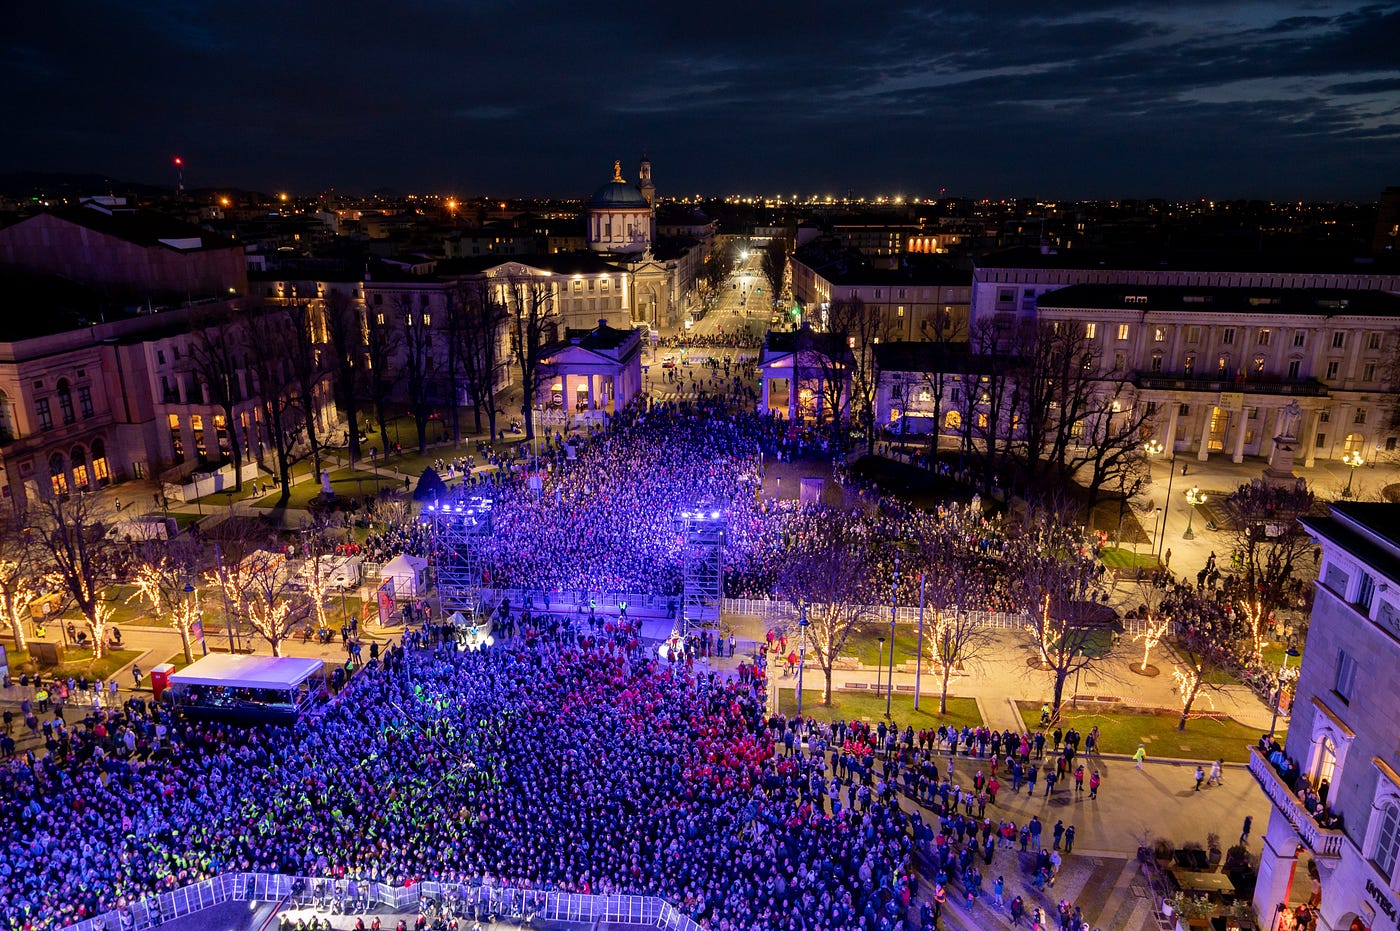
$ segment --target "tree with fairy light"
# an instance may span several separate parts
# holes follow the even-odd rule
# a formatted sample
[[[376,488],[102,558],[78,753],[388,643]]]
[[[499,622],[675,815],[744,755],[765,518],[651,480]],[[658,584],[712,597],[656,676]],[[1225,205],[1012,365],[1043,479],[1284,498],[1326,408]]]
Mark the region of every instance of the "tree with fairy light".
[[[288,562],[282,553],[255,549],[236,564],[222,563],[222,568],[207,574],[206,579],[211,584],[219,587],[235,615],[245,618],[257,633],[268,642],[274,656],[281,656],[280,647],[297,623],[305,619],[309,613],[306,599],[295,596],[292,583],[293,579]]]
[[[862,623],[880,616],[880,609],[874,607],[888,594],[881,592],[872,571],[875,542],[862,533],[858,516],[834,508],[816,525],[817,531],[803,538],[802,544],[788,555],[778,581],[778,589],[793,601],[806,607],[808,624],[806,645],[824,676],[823,705],[830,707],[832,701],[832,681],[835,664],[851,635]]]
[[[973,614],[1006,573],[1004,530],[1000,523],[984,518],[980,499],[974,498],[971,503],[940,505],[927,534],[918,541],[916,555],[924,570],[922,585],[930,626],[925,641],[925,655],[938,666],[940,681],[939,714],[947,713],[947,697],[953,671],[979,660],[996,641],[995,630]]]
[[[1039,666],[1052,676],[1052,713],[1059,714],[1067,682],[1078,673],[1102,661],[1112,650],[1116,613],[1101,601],[1103,569],[1094,555],[1084,528],[1067,519],[1061,509],[1040,506],[1027,513],[1014,532],[1007,548],[1018,555],[1017,581],[1029,620],[1025,632],[1040,661]]]
[[[153,540],[145,543],[140,549],[133,579],[136,590],[128,600],[143,602],[157,615],[170,618],[180,636],[186,663],[193,662],[192,629],[199,617],[199,607],[193,583],[198,580],[201,549],[186,536],[166,541]]]
[[[1223,589],[1247,631],[1250,662],[1256,666],[1261,664],[1270,629],[1277,621],[1277,612],[1291,602],[1299,585],[1296,576],[1315,545],[1297,519],[1314,511],[1317,506],[1315,496],[1300,479],[1296,484],[1273,484],[1256,480],[1242,485],[1224,501],[1233,522],[1233,554],[1237,573],[1226,579]]]
[[[0,611],[12,631],[15,651],[27,652],[28,644],[24,629],[24,623],[30,607],[43,591],[43,581],[40,569],[40,551],[36,545],[32,528],[28,526],[22,509],[14,509],[0,515]]]

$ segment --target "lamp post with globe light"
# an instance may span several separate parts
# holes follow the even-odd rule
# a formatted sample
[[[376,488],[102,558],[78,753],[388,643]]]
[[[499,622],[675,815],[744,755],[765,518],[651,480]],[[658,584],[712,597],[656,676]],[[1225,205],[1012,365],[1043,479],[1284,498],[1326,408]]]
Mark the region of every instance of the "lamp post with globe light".
[[[1197,506],[1207,501],[1207,496],[1199,490],[1199,486],[1194,486],[1185,493],[1188,504],[1188,524],[1182,539],[1189,540],[1193,539],[1192,525],[1194,516],[1194,511]]]
[[[1350,470],[1347,484],[1342,493],[1342,497],[1347,498],[1351,497],[1352,493],[1352,485],[1356,468],[1364,464],[1364,460],[1359,450],[1345,453],[1342,458],[1342,462],[1349,467]]]

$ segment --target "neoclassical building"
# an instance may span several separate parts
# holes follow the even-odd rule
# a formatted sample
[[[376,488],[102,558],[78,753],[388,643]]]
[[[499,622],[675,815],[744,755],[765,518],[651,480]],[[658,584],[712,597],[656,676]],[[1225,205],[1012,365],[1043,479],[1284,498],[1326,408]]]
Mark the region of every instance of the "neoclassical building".
[[[612,179],[599,187],[586,203],[583,212],[589,249],[628,272],[632,285],[631,321],[656,328],[676,326],[695,298],[696,285],[711,246],[712,236],[675,235],[663,237],[657,236],[656,213],[657,198],[649,160],[644,155],[638,166],[638,180],[635,185],[624,179],[620,160],[614,162]],[[712,233],[712,225],[698,227]]]
[[[1312,875],[1316,875],[1321,898],[1313,910],[1318,930],[1337,931],[1395,929],[1400,909],[1400,695],[1390,683],[1400,657],[1400,505],[1346,502],[1333,504],[1330,516],[1302,518],[1302,524],[1318,543],[1322,554],[1315,598],[1282,760],[1271,760],[1255,747],[1249,768],[1273,806],[1262,841],[1254,904],[1263,927],[1291,929],[1296,907],[1313,896]],[[1309,802],[1313,796],[1325,800],[1325,810]]]

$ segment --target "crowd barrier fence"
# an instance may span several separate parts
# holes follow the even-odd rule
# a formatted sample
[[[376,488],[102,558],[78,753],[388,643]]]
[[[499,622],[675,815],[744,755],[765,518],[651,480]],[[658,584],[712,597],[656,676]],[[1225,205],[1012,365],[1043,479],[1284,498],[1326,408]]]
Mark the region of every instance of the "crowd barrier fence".
[[[662,899],[651,896],[613,894],[605,895],[514,888],[493,883],[425,881],[405,886],[367,881],[257,873],[227,873],[164,893],[148,895],[128,906],[67,926],[67,931],[146,931],[159,925],[230,901],[279,903],[329,912],[334,901],[351,905],[351,914],[371,912],[377,907],[394,912],[410,912],[450,898],[464,905],[480,903],[486,910],[504,918],[522,918],[530,914],[543,921],[624,923],[677,931],[703,931],[699,924]]]

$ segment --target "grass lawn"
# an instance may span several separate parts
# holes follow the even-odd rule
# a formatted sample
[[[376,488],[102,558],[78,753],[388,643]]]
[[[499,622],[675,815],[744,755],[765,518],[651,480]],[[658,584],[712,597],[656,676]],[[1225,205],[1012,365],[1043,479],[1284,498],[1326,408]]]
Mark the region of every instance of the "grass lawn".
[[[184,652],[180,651],[168,658],[165,662],[174,665],[177,672],[190,664],[185,661]],[[201,658],[201,653],[197,646],[192,646],[192,652],[196,660]]]
[[[1150,570],[1156,568],[1158,564],[1154,555],[1146,553],[1135,553],[1130,549],[1107,547],[1101,551],[1101,558],[1104,565],[1109,568],[1115,568],[1134,569],[1139,567]]]
[[[883,662],[888,665],[889,631],[888,625],[871,624],[851,632],[840,655],[857,657],[862,664],[872,666],[879,665],[882,649],[876,637],[886,637]],[[905,627],[900,629],[900,636],[895,639],[895,663],[897,671],[902,663],[916,658],[917,637]],[[794,648],[794,638],[790,637],[788,642],[790,648]]]
[[[925,694],[921,698],[919,711],[913,711],[913,695],[897,693],[893,698],[891,708],[892,718],[902,726],[908,724],[918,729],[948,724],[978,726],[982,724],[975,699],[950,696],[948,700],[948,715],[937,715],[938,696]],[[877,720],[884,719],[886,700],[883,695],[865,694],[834,689],[831,707],[822,706],[820,687],[804,689],[803,714],[823,721],[862,719]],[[790,715],[796,713],[795,688],[779,688],[779,706],[782,713]]]
[[[1228,762],[1247,762],[1248,748],[1257,742],[1262,732],[1242,725],[1227,717],[1191,718],[1185,731],[1176,731],[1179,714],[1168,712],[1136,713],[1124,710],[1073,709],[1067,703],[1062,711],[1060,727],[1073,727],[1084,733],[1097,725],[1100,730],[1100,749],[1106,753],[1132,754],[1140,743],[1145,745],[1148,757],[1199,760],[1223,759]],[[1019,703],[1021,714],[1027,730],[1033,731],[1039,728],[1039,704]]]
[[[50,667],[40,670],[47,676],[59,675],[64,676],[85,674],[90,678],[107,678],[117,670],[132,662],[141,655],[141,651],[129,650],[109,650],[100,661],[93,662],[91,649],[71,648],[65,650],[66,662],[56,667]],[[8,662],[12,676],[17,675],[19,668],[30,661],[28,652],[8,651]]]
[[[345,497],[355,498],[361,493],[372,494],[380,487],[401,487],[401,481],[370,472],[343,468],[330,472],[332,490]],[[321,494],[322,486],[318,480],[301,482],[292,486],[286,507],[301,509],[307,508],[310,502]],[[280,497],[274,493],[259,499],[254,505],[260,508],[276,508]]]

